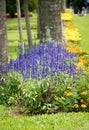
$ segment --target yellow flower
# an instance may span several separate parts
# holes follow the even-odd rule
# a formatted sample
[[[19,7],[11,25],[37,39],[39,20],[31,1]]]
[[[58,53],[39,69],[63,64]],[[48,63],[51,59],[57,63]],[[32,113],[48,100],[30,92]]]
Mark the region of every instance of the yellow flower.
[[[84,92],[79,93],[83,96],[85,96],[87,93],[83,91]]]
[[[70,86],[68,86],[67,89],[70,90],[73,88]]]
[[[83,52],[79,44],[75,44],[70,42],[68,42],[66,48],[67,51],[75,53],[79,53]]]
[[[87,61],[87,57],[85,56],[80,56],[79,59],[80,62],[86,63]]]
[[[69,96],[72,96],[72,93],[68,93],[65,95]]]
[[[61,19],[67,21],[71,20],[70,21],[72,20],[72,15],[69,13],[61,13]]]
[[[63,97],[61,97],[62,100],[67,100]]]
[[[81,104],[81,108],[86,108],[88,106],[85,104]]]
[[[58,101],[60,99],[57,97],[55,97],[55,100]]]
[[[68,41],[80,41],[81,40],[80,35],[80,33],[79,33],[77,28],[70,28],[66,27],[64,31],[65,36]]]
[[[76,102],[74,105],[74,108],[79,108],[79,106]]]
[[[66,91],[64,91],[65,96],[68,92]]]
[[[71,13],[71,10],[68,8],[66,8],[65,12],[67,13]]]

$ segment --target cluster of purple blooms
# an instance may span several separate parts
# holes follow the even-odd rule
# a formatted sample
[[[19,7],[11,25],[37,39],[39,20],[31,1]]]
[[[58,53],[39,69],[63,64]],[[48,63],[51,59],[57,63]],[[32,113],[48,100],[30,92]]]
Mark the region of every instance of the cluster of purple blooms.
[[[44,78],[49,75],[53,76],[58,73],[64,72],[65,73],[70,73],[68,74],[73,75],[75,72],[76,67],[73,62],[73,53],[69,53],[61,43],[52,41],[52,42],[45,43],[36,45],[31,49],[26,51],[24,54],[20,54],[17,58],[16,60],[12,59],[10,59],[10,62],[6,64],[6,70],[9,71],[13,70],[11,71],[21,72],[24,79],[28,78],[32,78],[39,79]]]

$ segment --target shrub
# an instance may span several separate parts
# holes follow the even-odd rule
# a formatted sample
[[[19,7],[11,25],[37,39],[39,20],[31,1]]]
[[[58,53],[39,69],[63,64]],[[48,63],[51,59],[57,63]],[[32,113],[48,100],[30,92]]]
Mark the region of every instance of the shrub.
[[[20,74],[16,72],[9,72],[7,76],[4,77],[4,81],[3,84],[0,85],[0,104],[8,104],[6,105],[16,104],[17,103],[17,99],[19,95],[19,93],[21,90],[22,81],[22,77],[21,74]]]
[[[22,95],[23,99],[22,97],[23,106],[25,106],[25,112],[28,112],[32,114],[32,113],[36,113],[35,114],[40,112],[41,113],[49,112],[51,108],[52,107],[50,107],[54,98],[52,97],[54,97],[55,89],[52,82],[49,81],[51,81],[51,77],[48,77],[42,80],[38,81],[34,79],[30,79],[26,80],[23,84],[22,91]]]
[[[22,91],[22,95],[23,99],[22,97],[23,106],[25,106],[25,112],[35,113],[37,110],[38,112],[41,107],[42,97],[40,85],[37,80],[29,79],[27,80],[23,83]]]

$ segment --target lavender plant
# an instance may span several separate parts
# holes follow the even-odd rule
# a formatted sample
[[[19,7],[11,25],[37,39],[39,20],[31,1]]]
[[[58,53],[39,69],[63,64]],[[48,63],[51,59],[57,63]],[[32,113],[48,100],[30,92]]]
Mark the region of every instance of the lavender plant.
[[[47,43],[35,45],[34,46],[31,50],[27,50],[24,54],[19,54],[19,55],[16,60],[12,59],[9,60],[11,61],[7,64],[6,65],[6,70],[9,71],[14,70],[12,71],[21,72],[22,74],[24,79],[31,78],[40,79],[44,78],[49,75],[53,76],[58,73],[64,72],[65,73],[69,73],[67,74],[73,75],[75,72],[76,67],[73,62],[73,57],[74,57],[73,53],[69,53],[62,44],[56,41],[52,41]]]

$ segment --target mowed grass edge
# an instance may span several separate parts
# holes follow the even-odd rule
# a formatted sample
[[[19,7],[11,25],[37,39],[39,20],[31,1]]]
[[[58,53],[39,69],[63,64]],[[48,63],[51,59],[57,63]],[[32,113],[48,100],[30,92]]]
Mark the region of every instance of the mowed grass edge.
[[[81,114],[81,112],[77,113],[72,112],[70,113],[61,113],[60,111],[60,113],[48,115],[48,114],[39,115],[29,116],[19,116],[13,115],[15,116],[9,115],[9,117],[7,113],[11,113],[7,111],[10,110],[3,106],[0,106],[0,130],[88,130],[89,128],[89,113],[82,112]]]

